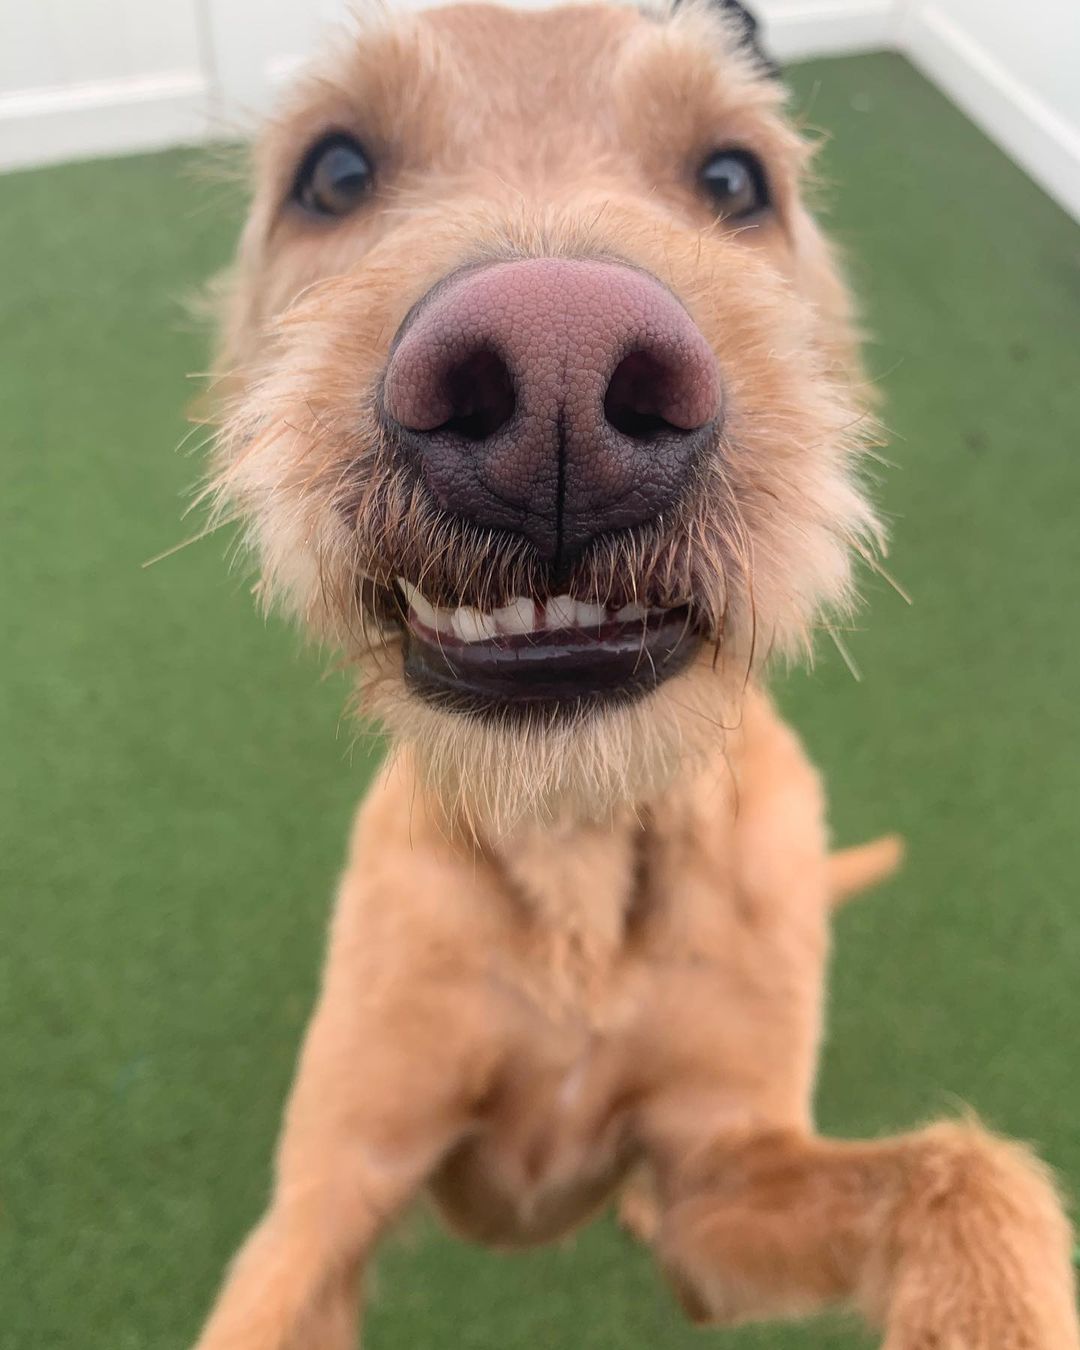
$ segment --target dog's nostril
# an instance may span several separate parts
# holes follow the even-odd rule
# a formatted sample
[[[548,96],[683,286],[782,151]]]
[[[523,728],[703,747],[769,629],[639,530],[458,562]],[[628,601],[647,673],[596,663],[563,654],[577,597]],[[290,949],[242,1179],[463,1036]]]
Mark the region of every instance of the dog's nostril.
[[[379,396],[390,448],[419,479],[438,510],[483,529],[524,537],[544,562],[563,569],[598,537],[652,523],[693,488],[696,464],[713,446],[723,410],[718,359],[690,314],[658,279],[619,262],[539,256],[484,264],[445,278],[406,315],[390,352]]]
[[[663,433],[684,434],[693,429],[678,425],[672,418],[679,396],[679,375],[663,359],[648,351],[638,350],[630,353],[619,362],[610,379],[604,401],[604,412],[607,423],[624,436],[639,442],[650,442]]]
[[[495,351],[479,350],[452,365],[443,375],[444,393],[451,415],[436,429],[453,433],[469,441],[482,441],[492,436],[511,419],[515,411],[516,400],[513,382],[507,365]]]

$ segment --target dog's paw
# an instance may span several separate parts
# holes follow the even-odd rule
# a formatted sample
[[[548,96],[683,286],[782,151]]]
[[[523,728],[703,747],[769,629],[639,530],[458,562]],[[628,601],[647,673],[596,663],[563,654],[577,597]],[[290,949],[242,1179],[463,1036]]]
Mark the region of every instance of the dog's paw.
[[[1012,1310],[996,1309],[986,1297],[967,1309],[959,1310],[945,1321],[938,1320],[933,1323],[918,1317],[890,1326],[883,1350],[1076,1350],[1080,1344],[1075,1323],[1056,1322],[1034,1310],[1025,1317]]]

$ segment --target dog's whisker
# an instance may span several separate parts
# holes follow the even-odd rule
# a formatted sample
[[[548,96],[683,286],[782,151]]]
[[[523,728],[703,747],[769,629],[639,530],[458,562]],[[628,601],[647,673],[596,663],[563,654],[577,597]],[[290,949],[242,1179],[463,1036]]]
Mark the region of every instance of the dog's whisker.
[[[235,515],[215,522],[193,535],[183,540],[142,562],[139,566],[144,570],[156,565],[174,556],[193,545],[202,541],[226,527],[237,523],[239,516]]]
[[[856,684],[861,683],[863,677],[860,669],[854,659],[846,643],[835,626],[831,624],[825,624],[824,626],[832,642]]]

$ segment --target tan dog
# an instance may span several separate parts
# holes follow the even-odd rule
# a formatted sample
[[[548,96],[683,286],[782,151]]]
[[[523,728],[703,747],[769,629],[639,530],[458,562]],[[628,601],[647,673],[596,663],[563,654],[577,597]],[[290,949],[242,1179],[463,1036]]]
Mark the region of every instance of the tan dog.
[[[850,555],[874,549],[879,529],[856,476],[868,426],[846,292],[801,193],[808,155],[732,6],[650,14],[600,4],[527,13],[467,4],[365,29],[304,83],[259,144],[254,204],[229,292],[223,369],[228,401],[214,489],[248,527],[268,594],[356,664],[360,706],[388,726],[394,749],[357,822],[333,928],[325,979],[285,1121],[272,1206],[236,1260],[200,1343],[201,1350],[345,1350],[355,1342],[361,1273],[384,1227],[425,1187],[455,1231],[490,1244],[544,1243],[589,1218],[633,1170],[649,1173],[634,1210],[693,1317],[720,1322],[798,1315],[847,1300],[884,1329],[889,1350],[1076,1350],[1069,1228],[1047,1175],[1024,1150],[962,1123],[865,1144],[820,1139],[811,1121],[831,901],[895,864],[891,841],[828,860],[819,779],[760,688],[765,657],[802,650],[823,614],[850,601]]]

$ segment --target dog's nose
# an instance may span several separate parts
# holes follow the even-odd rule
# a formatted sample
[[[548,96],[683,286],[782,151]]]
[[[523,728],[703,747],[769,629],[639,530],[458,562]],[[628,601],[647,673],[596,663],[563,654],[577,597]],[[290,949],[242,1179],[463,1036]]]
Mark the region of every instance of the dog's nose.
[[[523,534],[550,564],[565,565],[598,535],[654,521],[684,496],[701,452],[714,438],[720,415],[720,381],[714,354],[686,310],[656,278],[626,265],[601,261],[543,258],[487,265],[450,276],[414,308],[395,340],[383,385],[383,409],[390,426],[441,508],[480,527]]]

